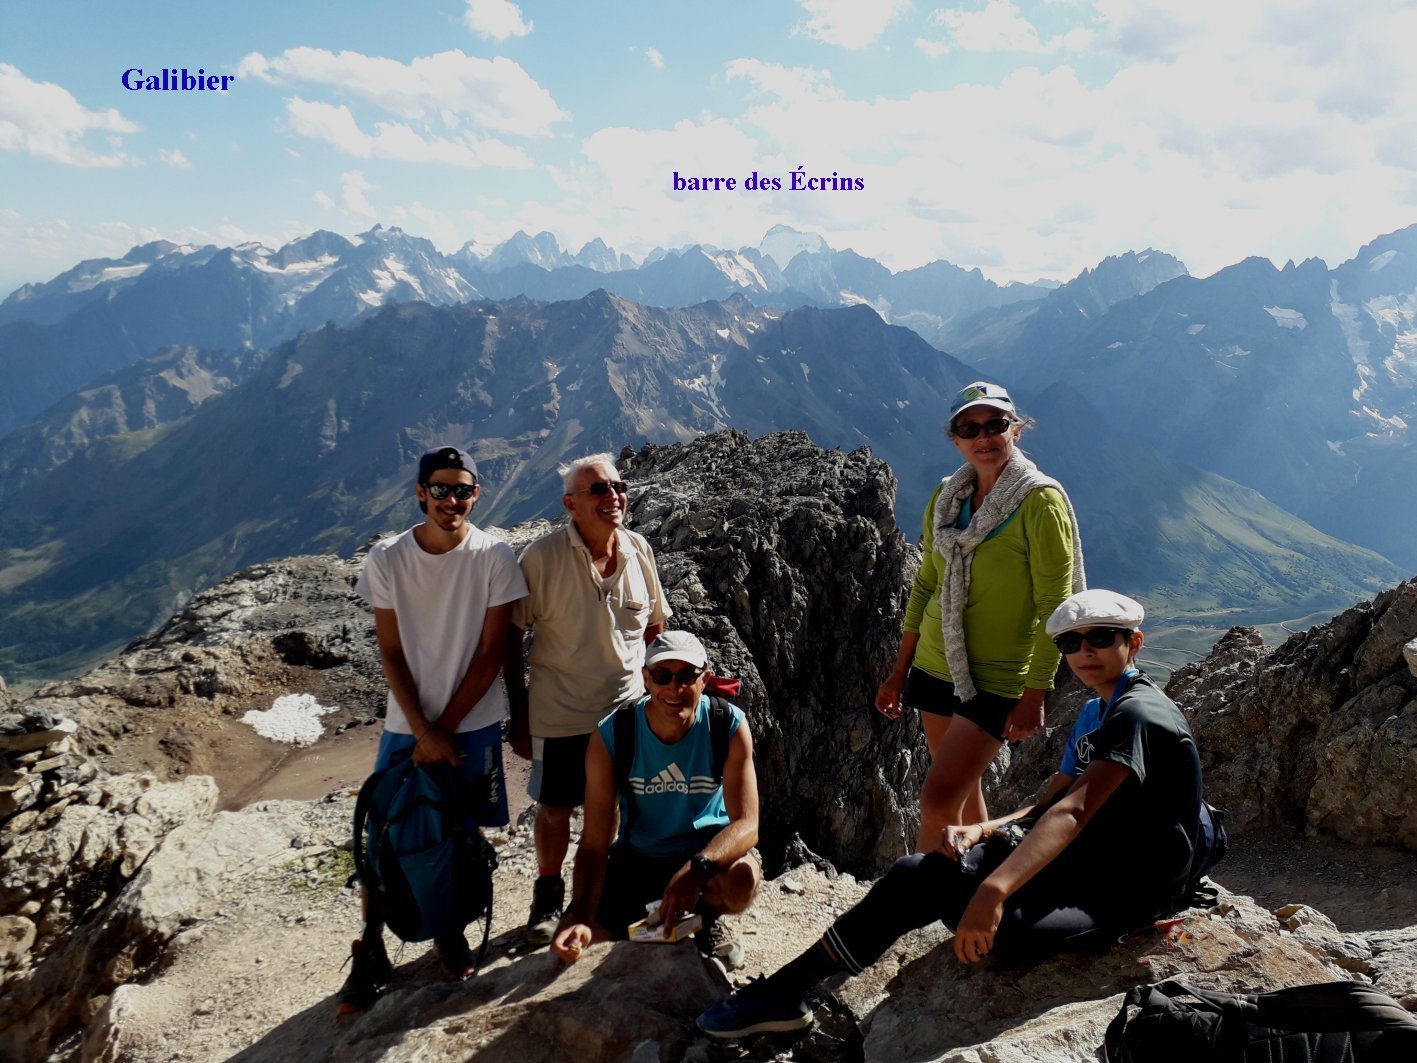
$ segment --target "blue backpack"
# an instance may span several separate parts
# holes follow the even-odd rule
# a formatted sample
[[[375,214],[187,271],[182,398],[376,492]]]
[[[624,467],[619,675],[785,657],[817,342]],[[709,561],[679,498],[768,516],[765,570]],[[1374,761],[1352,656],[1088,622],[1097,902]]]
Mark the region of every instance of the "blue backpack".
[[[372,908],[401,941],[424,941],[462,932],[467,925],[482,916],[484,923],[483,942],[476,961],[480,967],[490,931],[496,853],[475,825],[466,821],[466,782],[449,764],[416,765],[409,759],[371,775],[361,787],[354,812],[354,855],[357,878],[369,892]]]

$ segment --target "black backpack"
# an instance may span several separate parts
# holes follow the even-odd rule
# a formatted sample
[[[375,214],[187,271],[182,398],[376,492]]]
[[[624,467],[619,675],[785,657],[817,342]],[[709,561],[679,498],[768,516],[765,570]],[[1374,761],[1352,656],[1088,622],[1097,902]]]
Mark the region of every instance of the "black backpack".
[[[635,816],[635,798],[630,783],[630,775],[637,746],[636,717],[636,700],[622,705],[613,715],[614,754],[613,766],[616,789],[623,801],[626,812],[620,838],[627,838]],[[723,698],[712,695],[709,699],[709,729],[711,744],[711,773],[716,784],[721,785],[731,737],[730,731],[732,720],[731,704]]]
[[[443,763],[416,765],[408,759],[371,775],[361,787],[354,812],[354,857],[357,877],[369,892],[372,909],[402,941],[422,941],[462,932],[469,923],[484,918],[483,941],[476,960],[480,967],[490,931],[496,852],[476,827],[466,824],[467,784],[457,770]]]
[[[1394,1000],[1367,985],[1348,981],[1295,987],[1267,993],[1238,995],[1190,988],[1174,980],[1131,989],[1105,1034],[1104,1059],[1109,1063],[1410,1063],[1417,1058],[1417,1020]],[[1135,1016],[1127,1017],[1132,1007],[1140,1009]]]

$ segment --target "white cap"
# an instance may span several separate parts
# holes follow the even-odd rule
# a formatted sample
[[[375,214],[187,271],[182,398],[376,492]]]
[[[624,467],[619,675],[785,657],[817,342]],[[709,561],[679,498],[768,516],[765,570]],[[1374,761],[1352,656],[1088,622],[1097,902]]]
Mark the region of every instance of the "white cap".
[[[673,630],[662,632],[646,649],[645,667],[649,667],[661,660],[680,660],[699,668],[705,668],[707,664],[707,654],[703,645],[697,637],[687,631]]]
[[[1045,630],[1048,637],[1053,638],[1062,633],[1086,627],[1114,627],[1138,630],[1145,616],[1143,605],[1134,600],[1111,590],[1091,589],[1074,594],[1061,603],[1048,619]]]

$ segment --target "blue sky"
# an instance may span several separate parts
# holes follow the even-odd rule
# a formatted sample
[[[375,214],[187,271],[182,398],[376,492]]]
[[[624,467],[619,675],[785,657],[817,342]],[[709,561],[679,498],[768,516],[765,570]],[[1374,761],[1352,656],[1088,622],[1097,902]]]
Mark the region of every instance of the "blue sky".
[[[1403,52],[1417,36],[1417,10],[1395,0],[968,0],[958,3],[822,0],[705,4],[413,0],[403,3],[89,3],[0,2],[0,292],[151,239],[275,245],[319,227],[352,234],[378,222],[431,238],[444,251],[546,228],[573,250],[595,235],[638,257],[658,246],[755,244],[772,224],[789,224],[904,269],[941,257],[999,280],[1069,277],[1107,255],[1152,246],[1175,253],[1199,276],[1251,255],[1342,262],[1372,237],[1417,221],[1417,68]],[[799,165],[809,174],[862,177],[861,192],[674,193],[672,172],[741,178],[754,171],[781,177]],[[166,66],[236,75],[227,94],[130,92],[119,82],[125,68]]]

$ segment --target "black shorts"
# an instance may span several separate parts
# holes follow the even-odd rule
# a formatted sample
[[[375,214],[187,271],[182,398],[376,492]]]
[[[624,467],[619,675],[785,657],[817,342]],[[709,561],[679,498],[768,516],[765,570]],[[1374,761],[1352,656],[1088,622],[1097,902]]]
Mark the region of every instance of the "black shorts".
[[[613,845],[608,854],[604,885],[595,920],[617,940],[626,939],[629,925],[645,917],[647,903],[661,899],[671,879],[695,853],[699,852],[719,831],[719,827],[703,831],[698,843],[673,856],[653,856],[621,844]],[[748,852],[761,865],[761,860],[755,848]]]
[[[574,808],[583,805],[586,781],[585,770],[585,758],[591,735],[587,733],[583,735],[543,738],[533,738],[533,762],[528,787],[528,795],[539,804],[559,808]]]
[[[983,691],[976,691],[975,697],[964,703],[956,695],[954,685],[913,666],[908,673],[901,695],[902,705],[920,712],[949,717],[957,715],[968,720],[1000,742],[1004,741],[1004,727],[1009,714],[1017,704],[1017,700]]]

